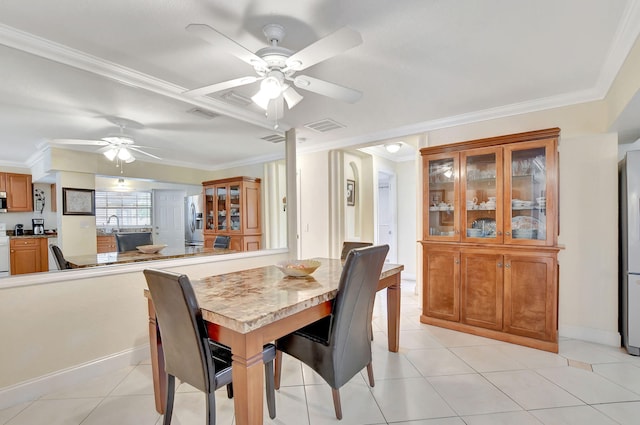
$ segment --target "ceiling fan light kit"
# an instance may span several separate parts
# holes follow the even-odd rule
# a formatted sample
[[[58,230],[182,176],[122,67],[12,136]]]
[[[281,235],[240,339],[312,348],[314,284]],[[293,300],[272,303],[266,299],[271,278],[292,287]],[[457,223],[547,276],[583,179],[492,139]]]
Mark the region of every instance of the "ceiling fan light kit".
[[[192,24],[187,26],[187,31],[214,45],[224,46],[232,54],[252,66],[258,77],[247,76],[187,91],[183,93],[192,96],[201,96],[260,81],[260,89],[252,98],[253,102],[266,111],[269,119],[276,121],[283,116],[284,102],[290,110],[304,98],[285,81],[291,81],[295,87],[352,104],[361,98],[362,93],[356,90],[304,75],[294,77],[293,74],[339,54],[362,43],[362,37],[358,32],[348,27],[344,27],[296,52],[279,45],[286,35],[285,27],[277,24],[268,24],[263,27],[263,32],[269,45],[253,53],[225,35],[205,24]]]

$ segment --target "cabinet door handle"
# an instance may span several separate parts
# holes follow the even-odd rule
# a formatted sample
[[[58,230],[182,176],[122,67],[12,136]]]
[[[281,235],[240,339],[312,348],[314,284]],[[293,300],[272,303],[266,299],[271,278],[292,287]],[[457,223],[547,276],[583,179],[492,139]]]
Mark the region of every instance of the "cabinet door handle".
[[[455,264],[460,264],[460,260],[459,259],[455,259]]]
[[[498,262],[497,265],[498,268],[502,268],[502,263],[500,262]]]
[[[502,232],[501,231],[497,231],[497,236],[502,236]]]
[[[509,236],[512,234],[509,232],[505,232],[505,235]]]
[[[510,268],[510,264],[508,262],[506,265],[505,263],[505,268]]]

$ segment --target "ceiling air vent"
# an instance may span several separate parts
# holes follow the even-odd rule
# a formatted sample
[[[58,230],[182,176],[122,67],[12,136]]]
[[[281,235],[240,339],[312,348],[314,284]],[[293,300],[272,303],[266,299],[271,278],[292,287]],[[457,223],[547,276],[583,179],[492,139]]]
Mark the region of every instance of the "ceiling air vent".
[[[269,142],[274,143],[280,143],[285,141],[285,137],[280,135],[274,134],[275,135],[271,135],[260,138],[262,139]]]
[[[317,132],[323,133],[327,132],[341,128],[345,128],[345,126],[331,119],[325,119],[314,122],[304,125],[304,127],[308,128]]]
[[[207,110],[206,110],[196,107],[195,107],[191,109],[186,112],[200,117],[206,119],[210,120],[215,118],[220,115]]]

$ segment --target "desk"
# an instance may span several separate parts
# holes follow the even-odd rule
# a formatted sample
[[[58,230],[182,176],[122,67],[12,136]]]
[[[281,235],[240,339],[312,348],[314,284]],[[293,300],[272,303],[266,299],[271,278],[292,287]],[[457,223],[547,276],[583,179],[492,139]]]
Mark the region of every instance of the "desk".
[[[257,425],[263,423],[263,396],[264,374],[262,358],[263,345],[328,315],[331,310],[331,300],[335,297],[342,269],[342,260],[319,258],[321,265],[309,278],[286,278],[274,265],[215,276],[193,281],[192,285],[204,319],[208,322],[209,336],[231,347],[233,363],[232,374],[233,378],[236,425]],[[404,267],[400,265],[384,264],[377,290],[387,288],[388,338],[389,351],[397,352],[399,344],[400,298],[400,274]],[[156,323],[154,307],[147,290],[144,291],[148,299],[149,317],[149,330],[156,408],[159,413],[163,413],[166,393],[166,376],[159,332]]]
[[[227,249],[198,247],[194,246],[186,246],[188,247],[170,248],[164,248],[161,252],[148,254],[137,251],[115,252],[101,253],[89,255],[85,255],[66,257],[65,258],[70,264],[72,268],[82,268],[116,264],[122,264],[136,262],[199,256],[217,255],[237,252],[236,251]]]

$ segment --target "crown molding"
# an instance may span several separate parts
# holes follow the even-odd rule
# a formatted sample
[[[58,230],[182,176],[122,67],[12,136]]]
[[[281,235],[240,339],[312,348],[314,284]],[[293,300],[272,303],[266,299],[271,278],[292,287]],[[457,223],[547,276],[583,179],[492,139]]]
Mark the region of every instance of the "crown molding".
[[[69,47],[0,23],[0,44],[69,66],[99,75],[129,86],[142,89],[196,106],[273,131],[273,123],[267,120],[265,116],[209,97],[194,98],[183,94],[188,89],[154,77]],[[278,122],[279,126],[278,130],[283,132],[289,129],[289,125],[283,122]]]

